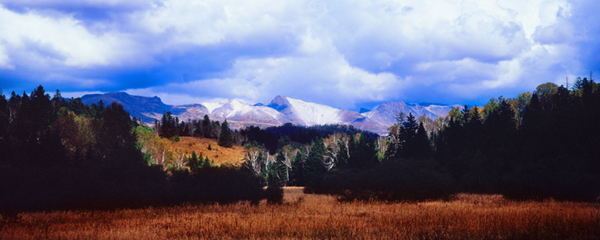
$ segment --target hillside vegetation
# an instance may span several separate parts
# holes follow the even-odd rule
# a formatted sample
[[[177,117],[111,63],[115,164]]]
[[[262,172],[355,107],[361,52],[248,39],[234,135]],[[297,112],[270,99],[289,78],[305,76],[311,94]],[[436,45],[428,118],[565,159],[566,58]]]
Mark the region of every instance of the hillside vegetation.
[[[190,154],[193,151],[197,153],[198,155],[202,154],[202,156],[207,157],[216,165],[230,164],[236,166],[240,166],[245,155],[244,147],[240,146],[235,146],[228,148],[218,146],[218,141],[214,139],[191,137],[187,137],[183,136],[185,137],[180,137],[180,141],[174,142],[171,143],[173,148],[182,149]],[[211,150],[208,150],[210,145]]]
[[[0,194],[0,215],[11,218],[22,212],[58,210],[79,210],[83,209],[110,210],[122,208],[174,205],[185,203],[232,203],[240,201],[249,201],[256,203],[264,197],[263,180],[232,164],[212,164],[239,161],[240,157],[233,157],[234,148],[229,152],[216,145],[214,152],[205,152],[211,159],[194,159],[181,147],[173,146],[171,139],[160,138],[153,129],[142,126],[117,102],[105,107],[102,102],[91,106],[83,104],[80,99],[64,100],[58,91],[52,99],[40,85],[29,96],[25,93],[21,96],[13,92],[8,100],[0,93]],[[224,121],[222,129],[224,133],[229,131]],[[188,142],[188,146],[194,147],[194,142]],[[177,135],[173,140],[181,139]]]

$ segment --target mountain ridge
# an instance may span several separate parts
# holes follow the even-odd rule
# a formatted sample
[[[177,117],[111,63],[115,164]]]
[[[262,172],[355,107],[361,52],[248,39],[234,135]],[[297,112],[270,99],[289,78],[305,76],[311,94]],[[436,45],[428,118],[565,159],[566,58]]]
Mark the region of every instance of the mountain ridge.
[[[206,115],[215,120],[227,120],[232,128],[237,129],[252,125],[261,127],[278,126],[288,123],[298,125],[309,126],[331,124],[340,124],[351,125],[359,129],[365,130],[380,134],[387,134],[387,129],[396,122],[396,117],[399,112],[411,113],[417,117],[425,114],[431,118],[435,118],[439,116],[445,117],[454,105],[423,104],[388,101],[377,106],[371,110],[361,113],[344,109],[336,108],[326,105],[315,103],[278,95],[268,105],[258,104],[247,104],[235,99],[212,102],[195,103],[182,105],[166,105],[158,96],[148,97],[130,95],[124,92],[113,92],[102,94],[90,94],[80,97],[85,104],[98,103],[101,99],[106,106],[115,101],[123,105],[126,111],[145,122],[150,123],[160,119],[164,113],[169,111],[181,120],[194,119],[200,120]]]

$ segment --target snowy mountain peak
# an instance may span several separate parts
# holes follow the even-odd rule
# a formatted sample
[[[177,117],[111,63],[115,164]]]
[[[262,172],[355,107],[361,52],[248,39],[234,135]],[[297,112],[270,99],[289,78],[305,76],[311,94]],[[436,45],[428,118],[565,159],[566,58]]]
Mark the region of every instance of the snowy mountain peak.
[[[121,103],[130,114],[141,118],[146,122],[152,122],[160,119],[163,113],[169,111],[181,119],[201,119],[206,115],[215,120],[228,120],[231,127],[237,129],[250,125],[261,126],[277,126],[287,123],[308,126],[328,124],[348,124],[361,129],[383,134],[387,134],[387,128],[395,123],[398,112],[411,113],[417,117],[425,114],[433,119],[439,116],[445,116],[455,106],[428,104],[407,104],[403,102],[388,102],[380,105],[367,112],[361,113],[332,107],[317,103],[307,102],[301,100],[283,96],[276,96],[268,106],[247,104],[237,99],[174,106],[164,104],[158,97],[149,97],[131,96],[125,93],[109,93],[82,96],[82,101],[87,104],[96,103],[102,99],[107,105],[115,101]]]
[[[328,106],[315,103],[311,103],[296,99],[290,98],[288,96],[287,101],[289,102],[293,109],[292,111],[296,114],[298,118],[302,120],[307,126],[327,124],[332,124],[339,123],[343,122],[340,115],[341,110]]]
[[[420,104],[407,104],[403,101],[395,102],[389,102],[380,105],[368,112],[361,114],[366,117],[382,124],[386,126],[390,126],[396,123],[396,118],[400,112],[401,112],[407,115],[411,112],[417,119],[424,114],[430,118],[434,119],[439,116],[446,116],[453,106],[428,104],[426,107]]]
[[[274,109],[278,111],[281,111],[290,106],[290,104],[286,97],[284,97],[279,95],[275,97],[268,106],[269,107]]]

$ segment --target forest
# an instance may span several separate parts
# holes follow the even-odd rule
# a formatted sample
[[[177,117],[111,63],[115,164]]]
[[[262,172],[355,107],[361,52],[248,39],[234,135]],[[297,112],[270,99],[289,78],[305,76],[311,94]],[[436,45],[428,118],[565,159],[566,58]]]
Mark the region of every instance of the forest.
[[[600,146],[600,94],[597,84],[592,80],[578,78],[571,89],[551,83],[540,84],[533,93],[522,93],[513,99],[500,97],[491,99],[485,106],[454,108],[445,119],[445,123],[438,131],[426,132],[423,121],[419,123],[414,116],[400,116],[397,124],[391,127],[385,156],[381,161],[370,164],[368,158],[360,158],[363,164],[348,165],[329,172],[317,182],[308,188],[320,193],[337,194],[342,200],[375,199],[390,201],[407,201],[430,199],[446,199],[459,192],[501,194],[510,199],[525,200],[540,200],[548,199],[582,201],[594,201],[600,194],[600,159],[597,152]]]
[[[141,150],[143,142],[138,141],[138,132],[153,131],[141,126],[117,102],[105,107],[102,102],[89,106],[82,104],[79,99],[64,100],[58,90],[52,99],[40,85],[30,94],[17,95],[13,92],[9,99],[0,94],[0,193],[0,211],[3,216],[14,216],[20,212],[31,211],[90,209],[99,210],[174,205],[185,203],[227,203],[241,201],[257,202],[264,198],[261,179],[233,166],[211,166],[207,164],[190,170],[174,169],[165,170],[162,165],[153,164],[151,156]]]
[[[52,98],[41,85],[28,94],[17,95],[13,92],[8,98],[0,92],[0,192],[0,213],[10,215],[25,211],[132,208],[190,203],[230,203],[248,201],[254,204],[266,198],[270,204],[283,201],[281,186],[303,186],[306,193],[331,194],[341,201],[372,200],[397,202],[449,199],[459,193],[501,194],[510,199],[540,201],[546,199],[581,201],[594,201],[600,194],[600,159],[597,155],[600,143],[600,93],[594,81],[579,77],[573,86],[558,86],[552,83],[541,84],[531,93],[523,93],[513,98],[495,97],[483,106],[455,108],[444,118],[432,120],[426,117],[400,114],[386,137],[342,125],[333,125],[306,127],[289,124],[263,129],[253,126],[231,131],[226,120],[221,122],[208,119],[182,121],[167,111],[159,121],[146,125],[133,118],[118,103],[85,105],[78,99],[63,99],[58,89]],[[215,166],[208,158],[193,152],[174,152],[165,147],[168,141],[177,141],[182,136],[216,139],[219,147],[245,146],[245,155],[242,166],[227,165]]]
[[[400,114],[395,125],[390,127],[388,136],[379,138],[364,132],[333,131],[321,136],[310,137],[310,131],[296,132],[284,130],[293,126],[285,125],[278,131],[247,129],[241,132],[256,132],[255,136],[262,136],[257,141],[247,145],[247,155],[244,166],[258,176],[278,185],[306,186],[305,192],[337,195],[341,201],[364,200],[403,201],[420,201],[430,199],[448,199],[458,193],[501,194],[510,199],[541,201],[545,199],[580,201],[595,201],[600,194],[600,159],[597,154],[600,144],[600,93],[595,82],[586,78],[578,78],[570,88],[552,83],[541,84],[532,92],[521,93],[514,98],[492,98],[483,106],[454,108],[445,119],[432,120],[426,117]],[[288,133],[274,136],[279,138],[276,152],[272,154],[273,138],[268,136],[272,132]],[[323,126],[335,130],[336,126]],[[293,133],[301,133],[294,137]]]

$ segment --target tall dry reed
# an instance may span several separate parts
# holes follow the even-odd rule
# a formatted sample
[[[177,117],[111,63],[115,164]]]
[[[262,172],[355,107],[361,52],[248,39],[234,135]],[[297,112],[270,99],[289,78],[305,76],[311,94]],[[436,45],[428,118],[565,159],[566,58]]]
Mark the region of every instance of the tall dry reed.
[[[263,202],[258,206],[252,206],[248,203],[225,205],[214,205],[184,206],[103,212],[93,211],[38,213],[20,214],[17,219],[3,220],[0,229],[0,239],[264,239],[333,238],[356,239],[560,239],[600,239],[600,204],[547,201],[543,202],[516,202],[504,200],[501,196],[462,194],[447,202],[396,203],[364,202],[340,203],[330,196],[302,194],[302,188],[286,188],[285,205],[268,205]]]

